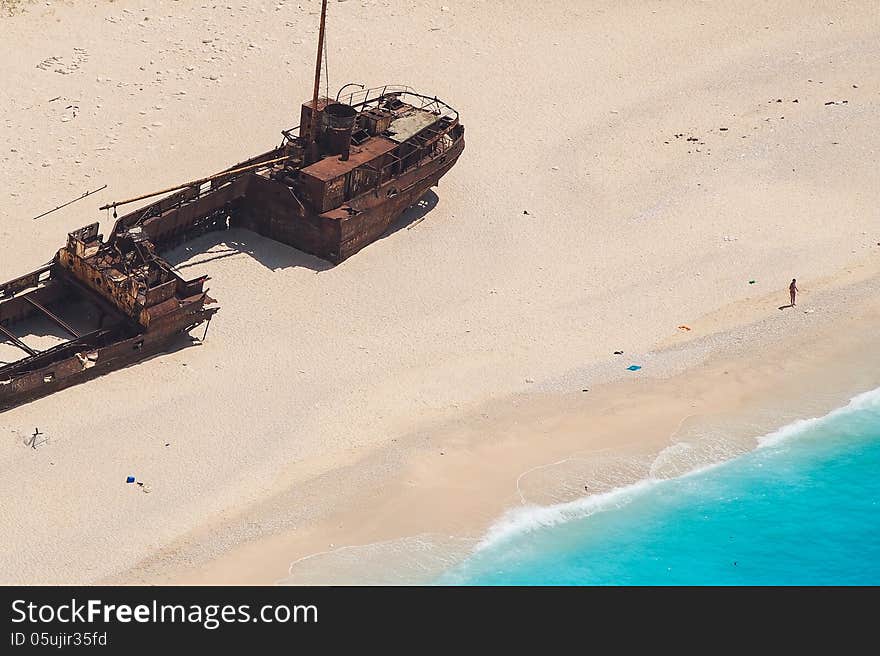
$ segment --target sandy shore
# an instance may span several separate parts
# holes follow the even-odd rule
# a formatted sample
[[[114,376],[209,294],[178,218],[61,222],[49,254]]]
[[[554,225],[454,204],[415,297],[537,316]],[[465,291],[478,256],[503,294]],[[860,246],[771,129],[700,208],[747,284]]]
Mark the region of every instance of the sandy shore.
[[[873,348],[880,316],[880,277],[817,292],[820,309],[780,319],[772,317],[673,345],[648,355],[649,367],[665,371],[658,377],[651,372],[566,393],[552,391],[515,396],[492,402],[458,419],[395,439],[394,444],[310,480],[280,482],[275,494],[214,526],[206,527],[117,579],[198,583],[412,583],[429,581],[485,541],[559,520],[566,512],[533,512],[588,495],[601,494],[642,480],[673,477],[741,454],[757,445],[756,439],[798,419],[823,415],[861,392],[880,387],[880,350]],[[211,557],[210,549],[255,525],[274,526],[273,534]],[[308,518],[296,500],[307,499],[309,510],[322,509],[317,521]],[[200,564],[168,568],[185,554]],[[595,370],[581,380],[608,380]]]
[[[188,274],[209,273],[221,307],[206,344],[163,356],[0,415],[0,582],[278,581],[297,558],[346,546],[440,534],[437,564],[458,548],[465,550],[502,511],[523,501],[550,503],[658,471],[657,455],[701,425],[723,425],[734,439],[705,450],[731,456],[763,429],[836,405],[870,385],[871,330],[877,323],[880,118],[879,21],[873,3],[683,3],[549,3],[537,14],[533,3],[332,2],[329,30],[331,92],[346,82],[406,83],[447,100],[461,112],[469,147],[438,190],[425,220],[399,228],[337,268],[246,232],[208,236],[173,255]],[[275,145],[309,93],[318,2],[227,4],[123,1],[84,7],[56,3],[28,5],[26,13],[0,18],[0,99],[6,111],[0,126],[0,280],[19,275],[48,261],[70,230],[100,218],[96,205],[209,173]],[[106,183],[108,190],[36,221],[30,217]],[[780,311],[792,276],[804,292],[797,311]],[[522,472],[583,453],[602,452],[581,465]],[[313,567],[318,576],[346,572],[338,559]],[[37,451],[23,445],[36,426],[49,438]],[[152,485],[151,495],[123,484],[129,473]],[[317,575],[299,566],[294,581]]]

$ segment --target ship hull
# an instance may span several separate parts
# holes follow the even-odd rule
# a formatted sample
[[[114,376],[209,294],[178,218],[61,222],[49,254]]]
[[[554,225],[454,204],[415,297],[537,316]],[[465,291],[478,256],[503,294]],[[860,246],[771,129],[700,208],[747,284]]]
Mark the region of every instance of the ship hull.
[[[51,264],[30,274],[0,285],[0,331],[4,348],[4,360],[16,348],[20,349],[21,359],[0,364],[0,412],[140,361],[171,348],[180,336],[211,317],[216,312],[205,295],[171,302],[178,307],[160,315],[160,311],[169,309],[157,303],[150,307],[153,317],[148,328],[138,324],[105,297],[82,284],[73,271],[64,266],[60,256]],[[53,335],[60,341],[50,348],[40,351],[28,345],[31,337]]]
[[[379,239],[453,167],[464,150],[464,130],[455,111],[436,99],[415,94],[419,107],[400,101],[402,92],[382,93],[361,103],[361,111],[324,102],[315,111],[327,112],[329,117],[319,157],[304,158],[308,139],[286,135],[284,144],[216,175],[174,188],[176,192],[119,218],[106,242],[96,222],[68,234],[68,241],[48,266],[0,285],[0,343],[22,356],[18,361],[0,363],[0,412],[173,349],[180,338],[218,311],[204,286],[207,275],[188,281],[162,257],[168,250],[207,232],[240,227],[337,264]],[[49,334],[64,340],[45,351],[33,345]],[[355,113],[364,119],[357,134],[352,132]],[[348,113],[349,125],[345,130],[337,125]],[[33,327],[41,321],[56,332]],[[158,195],[152,193],[124,203]]]
[[[245,228],[335,263],[341,262],[381,237],[406,210],[420,200],[455,164],[464,147],[463,136],[446,154],[353,199],[348,204],[356,213],[337,209],[321,214],[295,212],[297,207],[285,197],[283,185],[256,176],[247,183],[241,181],[214,194],[205,195],[188,205],[190,212],[162,213],[144,223],[145,232],[156,241],[162,251],[209,231],[238,227]],[[38,362],[7,380],[0,380],[0,412],[139,362],[173,348],[174,343],[195,326],[209,319],[216,309],[201,309],[197,313],[159,330],[119,332],[104,339],[100,345],[86,343],[48,360],[43,367]],[[55,267],[53,276],[64,276]]]
[[[387,230],[409,207],[413,205],[453,167],[464,149],[463,135],[443,154],[350,200],[345,206],[322,213],[303,212],[284,184],[254,175],[240,191],[240,199],[229,203],[230,227],[244,228],[334,263],[338,264],[381,237]],[[267,153],[264,157],[270,158],[275,153]]]
[[[362,209],[361,213],[344,219],[335,253],[330,253],[330,259],[336,263],[343,261],[382,236],[395,221],[410,207],[419,201],[429,189],[439,184],[439,180],[449,171],[456,162],[464,147],[464,141],[462,137],[442,159],[428,164],[412,172],[411,176],[405,175],[382,186],[375,194],[369,193],[356,202]],[[389,192],[396,188],[397,192],[389,197]]]
[[[84,351],[76,355],[35,370],[24,377],[12,380],[9,384],[0,387],[0,413],[70,387],[137,363],[164,352],[168,352],[185,331],[181,330],[144,339],[145,335],[139,335],[113,343],[107,346]],[[94,366],[83,367],[83,357],[88,361],[89,357],[95,358]],[[51,381],[45,380],[51,375]]]

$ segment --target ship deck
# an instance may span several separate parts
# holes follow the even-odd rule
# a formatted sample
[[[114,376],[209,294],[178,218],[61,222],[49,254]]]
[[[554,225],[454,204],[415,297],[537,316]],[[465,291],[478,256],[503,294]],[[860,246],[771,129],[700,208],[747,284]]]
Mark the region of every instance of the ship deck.
[[[24,373],[67,350],[95,345],[95,339],[117,331],[125,323],[124,318],[116,309],[71,281],[58,276],[56,271],[50,267],[31,274],[34,283],[13,293],[4,293],[0,298],[0,382],[10,375]],[[1,288],[6,290],[17,281],[12,281]]]
[[[382,136],[373,136],[359,146],[355,146],[351,148],[349,159],[343,160],[335,156],[326,157],[302,169],[302,174],[324,182],[340,177],[394,150],[400,144]]]

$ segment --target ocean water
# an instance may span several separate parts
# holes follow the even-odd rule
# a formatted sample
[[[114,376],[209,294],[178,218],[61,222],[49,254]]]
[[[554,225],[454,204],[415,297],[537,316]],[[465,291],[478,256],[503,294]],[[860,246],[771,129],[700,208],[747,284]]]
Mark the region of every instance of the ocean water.
[[[820,418],[799,421],[760,439],[757,449],[741,457],[672,479],[648,480],[608,493],[550,507],[523,507],[510,512],[493,527],[471,555],[434,582],[442,584],[515,585],[880,585],[880,389],[857,396],[846,406]]]

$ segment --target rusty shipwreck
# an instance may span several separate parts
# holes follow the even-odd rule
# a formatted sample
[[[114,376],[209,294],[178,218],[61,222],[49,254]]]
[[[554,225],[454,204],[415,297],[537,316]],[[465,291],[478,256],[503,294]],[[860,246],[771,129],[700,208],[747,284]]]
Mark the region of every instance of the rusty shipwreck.
[[[208,231],[245,228],[337,264],[380,237],[407,208],[417,202],[456,162],[464,147],[464,131],[457,112],[440,99],[396,85],[361,90],[333,99],[319,95],[326,1],[322,7],[314,90],[311,100],[301,105],[300,126],[283,131],[280,146],[219,173],[158,192],[104,206],[118,219],[106,240],[99,232],[98,222],[73,231],[49,264],[24,276],[0,284],[0,345],[19,354],[19,360],[0,355],[0,411],[124,366],[170,348],[181,336],[209,319],[219,310],[206,291],[206,276],[187,281],[162,257],[164,252]],[[46,349],[27,342],[35,324],[48,325],[58,340]],[[159,200],[118,217],[120,206],[159,196]]]

